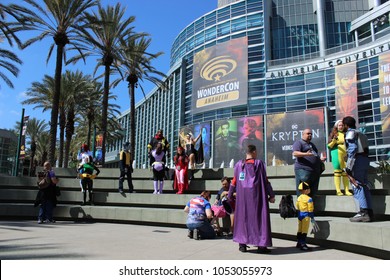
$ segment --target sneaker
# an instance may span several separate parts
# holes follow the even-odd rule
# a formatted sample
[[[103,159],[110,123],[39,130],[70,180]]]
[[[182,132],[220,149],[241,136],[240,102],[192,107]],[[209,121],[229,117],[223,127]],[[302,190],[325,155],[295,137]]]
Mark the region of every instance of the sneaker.
[[[247,252],[247,247],[249,247],[245,244],[239,244],[239,251],[244,253]]]
[[[301,250],[305,251],[309,251],[312,249],[310,248],[305,244],[301,244],[300,249]]]
[[[194,229],[193,232],[193,238],[196,240],[200,240],[201,238],[200,233],[198,229]]]
[[[369,222],[371,221],[371,217],[370,219],[369,215],[359,212],[360,213],[358,213],[353,217],[349,219],[352,222]]]
[[[266,254],[271,253],[271,250],[266,247],[258,247],[257,249],[257,253],[262,254]]]
[[[39,219],[38,220],[38,224],[40,224],[44,223],[43,220]]]
[[[120,194],[123,194],[124,193],[123,189],[120,189],[118,190]]]
[[[190,231],[189,229],[188,234],[187,236],[191,239],[193,239],[194,232],[191,230]]]
[[[55,220],[51,219],[52,220],[47,219],[43,222],[46,223],[55,223]]]

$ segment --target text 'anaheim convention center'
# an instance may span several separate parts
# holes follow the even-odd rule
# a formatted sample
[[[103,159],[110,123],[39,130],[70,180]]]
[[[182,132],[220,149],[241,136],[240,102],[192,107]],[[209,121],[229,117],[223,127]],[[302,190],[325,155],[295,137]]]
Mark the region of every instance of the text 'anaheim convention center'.
[[[358,121],[358,126],[369,138],[371,162],[388,159],[390,154],[390,2],[386,0],[246,0],[242,1],[218,1],[218,8],[193,21],[178,34],[172,45],[170,67],[165,83],[166,88],[156,88],[136,105],[135,165],[138,169],[148,167],[147,144],[158,129],[162,129],[170,142],[172,156],[182,138],[190,132],[195,136],[202,134],[202,145],[206,167],[227,167],[242,157],[242,148],[251,143],[258,147],[260,157],[270,165],[292,164],[291,147],[294,141],[300,138],[304,128],[312,128],[314,142],[322,154],[327,155],[326,145],[330,131],[336,121],[348,115],[355,117]],[[124,141],[130,140],[129,115],[128,109],[119,118],[125,132],[123,138],[110,144],[107,149],[106,164],[114,166],[118,160],[118,154]]]

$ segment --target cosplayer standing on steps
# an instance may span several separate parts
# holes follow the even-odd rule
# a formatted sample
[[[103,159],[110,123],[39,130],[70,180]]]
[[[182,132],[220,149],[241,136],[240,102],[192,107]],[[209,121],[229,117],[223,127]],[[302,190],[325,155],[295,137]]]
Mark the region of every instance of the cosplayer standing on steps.
[[[216,235],[214,230],[209,221],[213,218],[211,208],[210,202],[211,196],[210,191],[204,190],[200,195],[190,200],[185,207],[184,210],[188,215],[186,225],[189,230],[188,237],[193,238],[197,240],[204,239],[213,239]]]
[[[35,200],[34,207],[40,205],[38,217],[38,224],[45,223],[55,223],[55,220],[53,218],[53,210],[56,206],[57,201],[55,187],[56,189],[56,185],[59,181],[51,167],[51,164],[48,162],[44,162],[44,170],[38,174],[38,183],[39,191]]]
[[[352,117],[348,116],[343,119],[343,123],[347,129],[345,140],[348,158],[347,162],[346,171],[351,183],[353,189],[354,197],[360,209],[356,215],[349,220],[352,222],[371,222],[373,215],[371,197],[370,191],[367,185],[368,181],[368,174],[369,162],[368,153],[369,155],[368,141],[366,136],[356,128],[356,120]]]
[[[305,251],[310,250],[306,243],[306,239],[311,221],[314,219],[314,208],[313,199],[307,195],[310,193],[310,185],[305,182],[301,182],[298,187],[298,189],[301,193],[297,200],[296,207],[298,211],[298,224],[297,239],[297,243],[296,247],[301,249]]]
[[[86,193],[88,189],[89,202],[91,206],[94,204],[93,199],[93,180],[100,172],[100,170],[94,165],[92,161],[92,157],[89,157],[85,159],[85,163],[77,170],[81,173],[81,179],[83,190],[83,204],[81,205],[86,205]],[[93,170],[97,171],[95,175],[93,175]]]
[[[344,169],[345,169],[346,165],[345,159],[347,155],[346,150],[344,143],[344,137],[345,139],[344,130],[344,125],[342,120],[338,120],[335,124],[329,138],[328,147],[330,150],[331,156],[331,160],[334,170],[334,181],[336,189],[336,194],[341,197],[343,194],[340,189],[342,180],[344,187],[345,191],[345,195],[350,196],[354,195],[349,191],[349,181]]]
[[[92,152],[90,151],[88,145],[86,144],[82,144],[81,147],[80,151],[77,157],[77,158],[79,162],[79,167],[86,163],[86,159],[93,156]],[[82,193],[84,191],[82,185],[82,181],[80,178],[80,185]],[[79,175],[78,176],[79,178]]]
[[[119,192],[123,194],[123,183],[125,179],[125,175],[127,178],[129,192],[132,193],[133,191],[132,175],[130,174],[133,172],[132,163],[132,157],[130,151],[130,143],[126,141],[123,145],[123,149],[120,153],[120,157],[119,166],[120,170],[119,185]]]
[[[177,149],[177,153],[174,157],[175,170],[174,187],[174,188],[177,192],[177,194],[183,194],[183,191],[188,189],[188,163],[189,161],[187,156],[184,152],[184,150],[180,145]]]
[[[196,165],[197,157],[197,151],[195,148],[195,146],[197,142],[200,138],[202,134],[202,128],[198,136],[194,139],[192,133],[188,133],[186,136],[185,141],[186,145],[185,148],[185,152],[189,159],[189,168],[191,169],[195,169]]]
[[[270,217],[269,206],[269,202],[274,203],[275,199],[274,193],[272,187],[267,178],[265,163],[261,160],[257,159],[257,153],[256,146],[252,145],[248,145],[246,152],[246,158],[237,162],[234,168],[234,176],[236,183],[236,199],[234,225],[233,241],[239,244],[239,249],[242,253],[247,251],[247,245],[253,245],[258,247],[257,253],[269,253],[272,251],[266,248],[272,246]]]
[[[162,144],[162,149],[164,152],[166,157],[170,158],[170,145],[166,137],[164,137],[162,129],[159,129],[156,134],[150,141],[148,144],[148,155],[150,162],[150,164],[151,166],[153,161],[151,152],[156,149],[157,144],[160,143]]]
[[[153,176],[154,186],[154,190],[153,194],[162,194],[163,190],[164,183],[165,163],[166,160],[165,153],[162,148],[162,143],[158,143],[156,147],[156,149],[151,152],[152,158]]]

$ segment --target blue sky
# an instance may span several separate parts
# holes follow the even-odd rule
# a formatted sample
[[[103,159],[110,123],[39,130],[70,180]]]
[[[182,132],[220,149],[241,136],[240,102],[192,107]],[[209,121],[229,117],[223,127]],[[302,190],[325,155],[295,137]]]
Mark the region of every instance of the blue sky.
[[[137,17],[134,25],[136,31],[150,33],[152,40],[150,51],[154,53],[163,51],[164,55],[157,59],[153,65],[157,70],[167,73],[169,69],[169,61],[171,45],[178,34],[190,23],[206,13],[211,11],[217,8],[217,0],[168,0],[164,1],[158,0],[147,1],[137,0],[102,0],[103,7],[108,4],[113,5],[119,2],[125,7],[127,7],[126,15]],[[55,54],[54,51],[48,64],[46,64],[46,59],[51,42],[48,39],[37,43],[22,51],[15,49],[13,50],[24,63],[19,67],[20,71],[19,75],[16,79],[9,72],[4,71],[14,84],[14,89],[10,88],[0,79],[0,128],[5,129],[9,129],[14,127],[15,123],[21,119],[22,108],[25,108],[25,116],[34,117],[41,120],[44,119],[47,123],[50,119],[50,111],[43,114],[41,109],[33,109],[33,106],[22,106],[21,102],[26,99],[25,91],[31,86],[32,82],[39,81],[40,83],[45,75],[54,76]],[[129,101],[127,83],[123,82],[111,91],[119,98],[115,102],[121,107],[121,111],[126,111],[129,107]],[[94,61],[90,59],[86,65],[81,62],[75,65],[65,66],[62,70],[80,70],[85,74],[93,74]],[[155,87],[151,84],[142,85],[147,93]],[[7,4],[16,1],[10,0],[2,0],[3,4]],[[136,97],[138,102],[143,95],[139,92]],[[0,48],[9,48],[5,43],[1,43]],[[100,68],[98,74],[104,70]]]

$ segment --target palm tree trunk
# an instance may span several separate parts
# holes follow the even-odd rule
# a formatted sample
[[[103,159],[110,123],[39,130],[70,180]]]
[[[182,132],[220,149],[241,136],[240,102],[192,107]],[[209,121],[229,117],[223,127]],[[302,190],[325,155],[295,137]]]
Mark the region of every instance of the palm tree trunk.
[[[60,130],[59,144],[58,159],[58,166],[61,167],[63,166],[64,145],[64,143],[66,119],[64,110],[62,105],[62,107],[60,111],[60,124],[59,122]]]
[[[135,156],[135,134],[136,130],[135,121],[135,83],[131,83],[130,86],[130,130],[131,134],[130,138],[131,148],[131,152],[132,160],[134,160]]]
[[[50,129],[49,151],[48,152],[49,161],[54,168],[55,164],[55,153],[56,149],[57,131],[59,105],[61,90],[61,84],[62,64],[64,45],[58,43],[57,48],[56,60],[55,77],[55,90],[54,94],[51,114]]]
[[[67,115],[66,133],[66,137],[65,154],[64,167],[67,168],[68,166],[69,158],[69,154],[72,137],[74,133],[74,122],[75,114],[73,110],[70,110]]]
[[[107,135],[107,125],[108,107],[109,87],[110,67],[110,65],[106,63],[105,68],[104,91],[102,103],[102,120],[101,127],[103,135],[102,144],[102,160],[101,164],[104,165],[105,161],[105,151],[106,153],[105,147]]]

